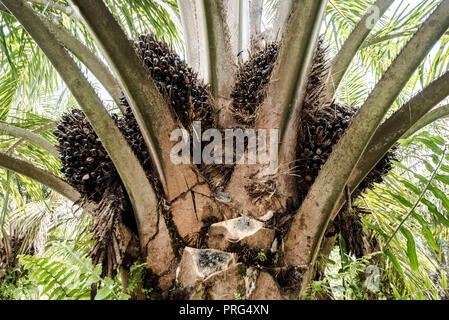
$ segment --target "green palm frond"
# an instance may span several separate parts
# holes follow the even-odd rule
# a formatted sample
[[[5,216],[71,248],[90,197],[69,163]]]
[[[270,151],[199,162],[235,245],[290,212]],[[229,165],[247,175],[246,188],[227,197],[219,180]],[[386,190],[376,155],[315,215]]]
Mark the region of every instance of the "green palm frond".
[[[123,1],[110,0],[106,1],[116,18],[128,34],[131,39],[136,39],[138,35],[150,32],[154,33],[159,39],[163,39],[168,43],[172,44],[177,51],[183,53],[183,44],[180,35],[180,27],[179,18],[174,16],[177,12],[177,5],[175,1],[169,2],[167,7],[165,1],[145,1],[141,0],[129,1]],[[167,11],[171,8],[171,12]],[[174,22],[178,19],[177,23]]]
[[[433,10],[439,1],[419,1],[413,5],[404,1],[392,6],[376,25],[355,58],[343,81],[348,84],[357,76],[354,71],[360,75],[365,75],[361,81],[366,88],[362,90],[352,90],[353,96],[349,95],[352,91],[342,88],[337,94],[337,99],[347,102],[352,102],[357,105],[367,98],[369,91],[381,77],[423,21]],[[356,23],[366,11],[371,3],[365,0],[351,1],[349,5],[347,1],[334,0],[329,2],[326,22],[325,41],[329,47],[331,57],[339,50]],[[448,66],[448,59],[447,38],[443,37],[412,77],[393,105],[391,111],[397,110],[402,103],[418,92],[433,80],[446,71]]]
[[[383,184],[377,186],[363,197],[363,203],[372,210],[373,214],[364,219],[365,224],[377,234],[385,243],[389,243],[388,254],[385,267],[388,272],[384,275],[394,287],[393,293],[397,299],[438,299],[448,294],[441,291],[441,276],[448,271],[449,266],[444,265],[444,256],[449,254],[446,248],[449,238],[449,200],[447,196],[449,188],[448,169],[449,157],[445,156],[440,170],[436,173],[438,161],[444,155],[443,151],[446,137],[431,135],[427,132],[422,133],[402,142],[407,149],[396,171],[391,172]],[[423,191],[424,196],[415,208],[414,205]],[[432,174],[434,177],[427,189],[424,188]],[[393,236],[399,226],[401,226],[401,232]]]

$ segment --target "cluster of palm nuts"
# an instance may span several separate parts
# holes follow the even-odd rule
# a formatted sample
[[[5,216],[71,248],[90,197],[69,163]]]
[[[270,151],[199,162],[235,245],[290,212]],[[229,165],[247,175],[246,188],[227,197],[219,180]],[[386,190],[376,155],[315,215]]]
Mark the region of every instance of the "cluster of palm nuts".
[[[326,111],[320,112],[313,115],[306,113],[303,114],[298,141],[296,169],[300,186],[297,190],[304,190],[303,198],[306,195],[307,191],[314,182],[322,167],[326,162],[332,152],[333,148],[338,142],[350,124],[356,111],[352,108],[347,106],[333,103],[332,107],[334,108],[334,113]]]
[[[153,182],[156,187],[160,187],[158,185],[157,179],[151,160],[148,149],[144,140],[144,139],[134,115],[125,98],[121,98],[121,102],[125,109],[123,112],[123,116],[119,118],[116,114],[112,115],[117,125],[127,141],[137,158],[141,164],[149,179]]]
[[[265,91],[264,93],[265,86],[269,81],[271,75],[278,55],[278,43],[271,43],[263,49],[251,54],[247,62],[240,66],[235,86],[231,95],[233,99],[232,109],[231,110],[238,122],[247,125],[253,124],[257,116],[257,108],[263,103]]]
[[[104,274],[111,276],[122,259],[117,249],[122,238],[119,231],[118,221],[122,221],[135,232],[135,221],[132,214],[131,207],[124,188],[117,171],[100,140],[83,112],[74,108],[71,112],[64,114],[54,133],[59,143],[57,147],[62,165],[61,170],[69,184],[79,191],[83,198],[97,203],[99,208],[95,215],[95,219],[92,230],[95,243],[89,254],[95,264],[99,263],[103,264]],[[141,35],[134,45],[136,52],[154,80],[157,87],[167,104],[177,116],[184,127],[191,128],[192,121],[201,121],[202,127],[207,129],[213,127],[215,122],[214,113],[210,103],[208,87],[199,81],[198,77],[174,51],[165,43],[156,39],[153,35]],[[122,115],[116,114],[111,115],[119,129],[132,149],[155,188],[160,189],[160,183],[153,169],[149,153],[134,115],[126,99],[122,97],[121,102],[124,108]],[[163,193],[157,192],[158,196]]]
[[[213,128],[215,121],[213,110],[210,104],[208,89],[198,78],[197,74],[187,65],[185,61],[164,42],[156,39],[157,38],[151,34],[139,36],[139,40],[134,42],[134,47],[139,57],[143,60],[158,88],[171,108],[175,111],[179,119],[185,128],[189,129],[194,121],[201,121],[202,127],[206,129]]]
[[[57,137],[59,144],[57,148],[60,154],[59,158],[62,164],[60,170],[71,185],[80,192],[83,197],[87,196],[91,201],[100,202],[108,180],[117,178],[117,173],[107,153],[100,140],[82,111],[78,109],[74,109],[70,112],[63,115],[61,120],[53,134]]]
[[[304,112],[302,120],[298,139],[297,158],[295,172],[297,173],[299,186],[298,190],[301,190],[301,201],[305,197],[310,187],[313,183],[332,152],[333,148],[339,141],[351,123],[357,111],[354,107],[336,103],[332,103],[330,106],[313,114]],[[353,197],[357,197],[367,189],[373,187],[375,183],[382,183],[383,177],[389,173],[393,166],[391,160],[396,160],[396,151],[397,147],[393,147],[387,153],[368,174],[353,193]]]

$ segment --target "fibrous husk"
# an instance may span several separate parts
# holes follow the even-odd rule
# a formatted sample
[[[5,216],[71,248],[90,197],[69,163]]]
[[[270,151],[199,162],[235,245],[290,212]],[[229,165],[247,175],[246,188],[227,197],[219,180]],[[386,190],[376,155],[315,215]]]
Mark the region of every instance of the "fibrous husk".
[[[92,236],[94,243],[88,254],[94,265],[102,264],[102,276],[106,276],[111,278],[115,276],[117,270],[122,261],[123,243],[123,236],[120,228],[120,224],[122,220],[122,213],[129,208],[126,203],[126,198],[122,186],[119,184],[115,183],[106,189],[105,195],[100,202],[94,216],[94,223],[91,228]]]
[[[338,214],[334,220],[333,224],[336,228],[336,231],[341,234],[345,242],[346,246],[347,252],[354,255],[357,258],[361,258],[364,254],[363,249],[365,233],[363,229],[363,224],[361,221],[360,216],[355,212],[351,212],[343,211]]]

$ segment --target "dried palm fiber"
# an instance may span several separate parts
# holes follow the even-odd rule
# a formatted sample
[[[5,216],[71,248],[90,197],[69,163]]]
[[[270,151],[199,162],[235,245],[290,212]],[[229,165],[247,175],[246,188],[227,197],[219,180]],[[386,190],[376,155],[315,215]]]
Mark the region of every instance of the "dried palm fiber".
[[[88,255],[91,258],[94,265],[103,264],[102,277],[106,276],[111,278],[115,276],[117,267],[121,264],[122,260],[123,236],[120,229],[120,224],[122,220],[122,212],[129,210],[129,206],[126,206],[125,196],[123,188],[120,184],[115,183],[107,187],[103,197],[98,206],[98,208],[94,214],[94,223],[91,229],[93,236],[94,244],[90,249]]]
[[[379,250],[378,245],[379,244],[376,238],[373,234],[372,230],[366,232],[363,227],[362,216],[367,214],[371,214],[371,210],[352,205],[350,211],[346,205],[344,207],[336,217],[326,232],[326,237],[331,237],[340,234],[344,241],[346,248],[346,253],[353,255],[357,259]]]
[[[364,239],[366,235],[364,231],[363,226],[360,215],[353,211],[349,212],[344,210],[336,216],[333,222],[336,228],[336,230],[343,238],[345,242],[348,253],[353,255],[357,258],[363,257]]]

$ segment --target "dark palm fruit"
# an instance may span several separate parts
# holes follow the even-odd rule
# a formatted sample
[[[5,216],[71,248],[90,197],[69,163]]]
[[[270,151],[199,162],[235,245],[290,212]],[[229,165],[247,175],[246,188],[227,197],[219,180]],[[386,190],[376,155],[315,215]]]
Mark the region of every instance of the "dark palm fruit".
[[[86,196],[91,200],[96,202],[100,201],[105,189],[105,185],[82,178],[88,175],[98,167],[108,164],[112,161],[105,157],[106,152],[101,143],[97,140],[97,136],[81,110],[73,109],[72,112],[64,115],[63,120],[58,126],[58,131],[53,132],[58,138],[59,144],[57,147],[61,155],[60,159],[62,163],[63,172],[68,182],[80,192],[82,196]],[[89,138],[90,149],[101,150],[101,153],[97,153],[93,154],[89,149],[82,148],[78,142]],[[113,177],[117,175],[114,167],[110,166],[108,171],[103,174]],[[67,134],[62,134],[63,130]]]
[[[301,122],[298,135],[296,172],[298,176],[299,190],[301,190],[300,202],[302,201],[332,152],[333,148],[341,138],[351,123],[357,111],[353,106],[344,105],[333,102],[331,103],[323,103],[326,90],[323,90],[328,73],[327,54],[320,40],[312,62],[311,70],[308,77],[307,89],[302,108]],[[382,178],[391,170],[392,166],[390,160],[395,159],[395,152],[396,148],[392,148],[363,181],[353,195],[356,196],[368,188],[372,187],[374,182],[382,182]]]
[[[329,112],[324,109],[313,114],[303,113],[298,141],[296,171],[297,169],[299,188],[301,195],[301,201],[303,200],[312,184],[313,184],[322,167],[332,152],[333,148],[338,142],[344,132],[349,126],[357,111],[351,106],[347,106],[333,103],[331,107],[338,112]],[[392,168],[391,160],[395,160],[395,152],[396,148],[394,146],[383,158],[362,182],[353,196],[357,196],[367,188],[371,188],[375,182],[383,182],[382,177],[386,175]],[[322,122],[323,120],[327,122],[322,131],[312,133],[309,129],[318,124],[318,119]],[[310,149],[306,147],[307,145],[315,147]],[[343,131],[342,127],[346,128]],[[336,131],[339,134],[335,135]]]
[[[237,77],[237,80],[231,95],[233,99],[232,110],[237,121],[246,125],[250,125],[254,123],[258,113],[258,108],[264,99],[265,89],[265,84],[268,83],[270,77],[276,60],[277,59],[279,47],[277,43],[272,43],[263,49],[251,55],[247,62],[240,66]]]
[[[339,141],[350,124],[357,110],[352,107],[333,103],[324,105],[324,92],[323,87],[328,74],[327,53],[320,39],[312,63],[307,85],[307,89],[302,109],[301,124],[299,129],[296,167],[300,185],[298,189],[303,191],[300,197],[301,202],[331,153],[335,144]],[[276,43],[272,43],[256,53],[251,55],[248,61],[240,66],[236,84],[231,95],[233,102],[232,109],[235,117],[241,124],[252,125],[257,117],[259,108],[264,99],[265,85],[269,80],[278,54],[279,48]],[[393,148],[378,164],[360,185],[357,192],[361,192],[376,182],[381,182],[384,175],[389,172],[392,166],[390,160],[395,158]]]
[[[168,45],[158,40],[152,35],[141,35],[135,45],[136,52],[145,62],[152,76],[156,81],[162,95],[173,109],[183,125],[187,128],[191,127],[192,122],[196,120],[202,121],[203,130],[213,127],[215,122],[212,108],[209,102],[209,95],[207,87],[198,80],[197,76],[175,52],[170,49]],[[105,179],[115,179],[119,181],[117,172],[114,166],[90,124],[81,110],[75,109],[71,113],[63,115],[60,123],[54,133],[58,137],[59,144],[58,148],[60,152],[66,178],[83,195],[96,202],[100,201],[106,187],[104,183]],[[122,104],[127,107],[122,118],[114,114],[112,117],[139,160],[147,174],[152,180],[156,179],[144,140],[133,114],[125,98],[121,98]],[[95,172],[95,179],[81,179],[91,172]],[[95,171],[100,167],[101,171]]]
[[[201,121],[202,128],[206,129],[213,128],[215,123],[215,117],[209,99],[208,87],[199,80],[197,74],[193,72],[191,68],[165,43],[156,39],[153,34],[149,34],[139,36],[139,41],[134,42],[134,47],[138,56],[139,56],[147,67],[159,90],[169,105],[174,111],[184,127],[191,130],[192,121]],[[122,99],[122,104],[127,105],[126,100]]]

